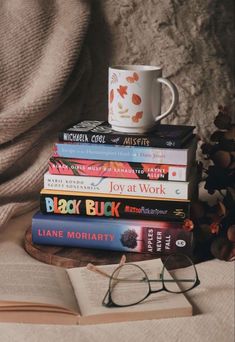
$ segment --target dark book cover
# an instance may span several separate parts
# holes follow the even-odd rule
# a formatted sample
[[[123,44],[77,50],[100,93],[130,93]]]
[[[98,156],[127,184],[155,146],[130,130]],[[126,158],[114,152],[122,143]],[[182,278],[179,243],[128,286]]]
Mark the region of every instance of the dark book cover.
[[[191,232],[184,230],[181,223],[177,222],[156,221],[111,219],[103,218],[94,218],[56,215],[44,215],[39,212],[33,216],[32,223],[32,239],[33,243],[39,244],[65,246],[98,249],[128,252],[146,253],[167,254],[179,251],[186,254],[191,254],[193,245],[193,236]]]
[[[190,212],[190,202],[186,201],[145,199],[132,198],[113,196],[101,196],[93,194],[83,193],[77,193],[66,191],[47,190],[43,189],[40,194],[40,209],[42,213],[47,214],[73,215],[80,216],[112,218],[137,219],[182,221],[187,218],[189,218]]]
[[[66,142],[86,143],[103,144],[108,144],[130,146],[154,147],[177,148],[182,147],[192,136],[195,126],[175,125],[159,124],[153,127],[152,131],[144,134],[129,133],[125,133],[114,131],[109,123],[105,121],[98,121],[87,120],[83,121],[80,121],[75,125],[66,129],[65,131],[59,133],[59,140]]]

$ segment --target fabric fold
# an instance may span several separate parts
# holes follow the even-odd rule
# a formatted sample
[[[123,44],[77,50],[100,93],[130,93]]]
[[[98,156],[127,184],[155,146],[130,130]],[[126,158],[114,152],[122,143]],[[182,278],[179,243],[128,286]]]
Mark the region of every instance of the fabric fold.
[[[0,6],[0,147],[0,226],[17,213],[29,210],[34,207],[39,198],[39,192],[43,185],[43,174],[47,171],[49,157],[52,153],[53,145],[57,138],[59,131],[77,121],[81,116],[82,108],[91,72],[91,66],[89,52],[84,42],[89,24],[90,14],[90,6],[89,1],[79,0],[54,0],[50,1],[44,0],[2,0]]]

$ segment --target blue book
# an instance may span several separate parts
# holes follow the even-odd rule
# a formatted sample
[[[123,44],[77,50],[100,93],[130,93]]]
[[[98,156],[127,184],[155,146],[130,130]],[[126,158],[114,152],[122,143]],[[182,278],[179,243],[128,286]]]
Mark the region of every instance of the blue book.
[[[128,252],[167,254],[179,251],[184,253],[191,254],[192,250],[192,233],[183,229],[182,223],[178,222],[151,221],[143,220],[134,220],[98,218],[80,217],[75,216],[45,215],[39,212],[33,216],[32,223],[32,241],[36,244],[64,246],[87,248],[108,250]]]
[[[150,163],[155,163],[177,165],[190,165],[195,158],[195,154],[197,145],[197,140],[195,137],[186,144],[184,148],[173,149],[169,148],[146,147],[134,146],[126,146],[103,144],[77,143],[55,143],[53,157],[74,158],[86,159],[101,160],[110,160],[131,162]]]

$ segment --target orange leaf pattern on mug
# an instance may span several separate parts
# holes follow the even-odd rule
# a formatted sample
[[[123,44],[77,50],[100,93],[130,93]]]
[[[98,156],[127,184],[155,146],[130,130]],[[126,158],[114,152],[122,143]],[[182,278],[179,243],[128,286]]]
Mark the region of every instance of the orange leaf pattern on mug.
[[[138,123],[139,119],[135,116],[132,116],[132,121],[136,123]]]
[[[143,111],[138,112],[136,113],[136,117],[139,119],[141,119],[143,115]]]
[[[109,98],[109,102],[112,103],[114,98],[114,91],[115,90],[111,89]]]
[[[129,76],[131,77],[127,77],[126,79],[128,83],[134,83],[134,81],[135,81],[133,77]]]
[[[134,77],[135,81],[138,81],[139,79],[139,77],[137,73],[135,71],[133,74],[133,79]]]
[[[132,83],[133,83],[139,80],[139,77],[137,73],[135,72],[134,71],[133,76],[126,77],[127,82]]]
[[[135,94],[132,95],[132,100],[133,104],[138,105],[141,103],[141,97],[139,95]]]
[[[117,90],[121,97],[124,98],[125,96],[126,94],[127,96],[127,86],[123,86],[121,84]]]
[[[139,121],[143,116],[143,112],[141,111],[142,112],[137,112],[133,117],[132,115],[132,120],[133,122],[138,123]]]

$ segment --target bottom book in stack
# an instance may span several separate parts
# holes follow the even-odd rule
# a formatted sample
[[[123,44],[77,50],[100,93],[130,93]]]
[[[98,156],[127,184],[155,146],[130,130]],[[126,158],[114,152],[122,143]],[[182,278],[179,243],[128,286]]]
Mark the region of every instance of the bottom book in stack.
[[[98,249],[117,251],[161,254],[170,254],[176,252],[181,252],[185,254],[192,254],[193,244],[193,237],[192,233],[184,229],[182,222],[159,221],[114,219],[110,218],[86,217],[62,215],[45,215],[39,212],[34,215],[32,222],[32,241],[37,244],[65,246]]]

